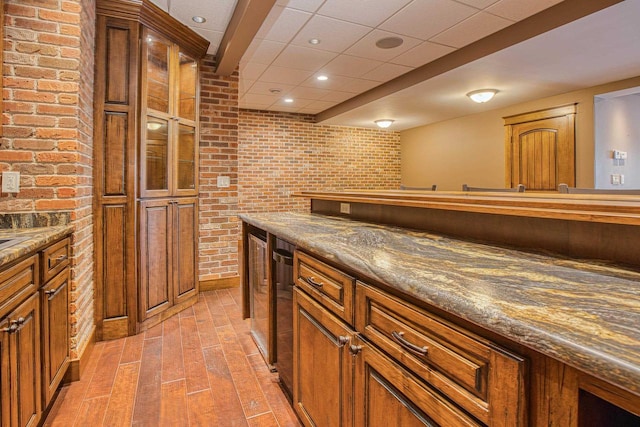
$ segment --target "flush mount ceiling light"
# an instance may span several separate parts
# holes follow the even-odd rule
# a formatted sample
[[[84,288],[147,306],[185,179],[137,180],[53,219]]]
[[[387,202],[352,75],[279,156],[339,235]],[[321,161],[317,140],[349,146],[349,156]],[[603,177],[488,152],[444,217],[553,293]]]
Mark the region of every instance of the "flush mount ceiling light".
[[[499,90],[491,89],[483,89],[479,90],[473,91],[466,94],[470,99],[477,103],[483,103],[487,102],[492,99]]]
[[[321,43],[321,40],[317,38],[312,38],[308,40],[308,43],[312,45],[317,45]]]
[[[399,46],[403,44],[403,39],[399,37],[385,37],[387,38],[383,38],[376,41],[376,46],[381,49],[391,49]]]
[[[315,78],[320,81],[324,81],[328,80],[328,76],[324,75],[319,75]]]
[[[295,101],[291,98],[285,98],[284,101],[286,103],[292,103]]]
[[[378,120],[375,120],[376,125],[381,128],[386,128],[390,127],[394,120],[390,119],[382,119]]]
[[[206,18],[205,18],[201,16],[193,16],[192,19],[195,22],[201,24],[206,22]]]

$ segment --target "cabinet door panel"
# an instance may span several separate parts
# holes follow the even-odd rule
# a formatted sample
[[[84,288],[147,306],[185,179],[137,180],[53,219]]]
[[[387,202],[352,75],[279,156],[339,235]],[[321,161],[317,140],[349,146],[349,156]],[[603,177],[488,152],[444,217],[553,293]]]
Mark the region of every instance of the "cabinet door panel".
[[[141,202],[140,225],[141,230],[140,237],[140,268],[141,272],[140,283],[140,313],[143,320],[168,308],[172,304],[170,289],[171,280],[172,240],[170,229],[172,221],[171,204],[167,199]]]
[[[182,299],[190,297],[197,292],[197,287],[196,246],[198,242],[197,229],[197,199],[186,199],[177,201],[174,208],[175,224],[174,229],[175,237],[174,254],[173,258],[174,262],[174,303],[179,303]]]
[[[349,426],[353,423],[350,397],[352,392],[353,361],[348,347],[354,332],[326,310],[308,297],[304,292],[295,289],[294,297],[294,408],[303,423],[308,426]]]
[[[40,290],[42,314],[42,321],[43,359],[42,363],[43,369],[43,382],[44,388],[43,393],[45,406],[48,404],[65,374],[70,360],[69,350],[70,346],[69,339],[69,318],[68,314],[69,296],[69,270],[65,269]]]
[[[6,331],[9,327],[9,319],[6,319],[0,322],[0,425],[9,427],[11,418],[11,408],[10,363],[9,348],[10,334]]]
[[[197,106],[198,69],[197,62],[188,55],[181,51],[179,54],[179,64],[178,79],[179,83],[178,90],[178,101],[177,112],[179,117],[192,121],[196,121]]]
[[[11,345],[16,347],[10,350],[11,356],[11,372],[17,376],[12,382],[12,386],[16,385],[14,394],[15,402],[12,406],[15,408],[17,417],[15,425],[21,427],[34,426],[38,423],[41,413],[41,395],[39,313],[38,294],[36,293],[13,312],[9,316],[12,321],[18,321],[18,327],[11,337]]]
[[[145,34],[146,71],[145,75],[146,79],[146,95],[147,107],[165,113],[170,113],[170,77],[169,72],[170,66],[171,44],[159,36],[147,30]]]
[[[385,427],[391,425],[404,426],[425,426],[434,427],[438,426],[449,427],[469,426],[481,427],[480,423],[474,420],[437,392],[422,382],[391,359],[376,350],[368,344],[361,343],[361,352],[355,357],[356,361],[354,393],[355,425],[364,426],[376,426]]]
[[[197,167],[196,166],[196,127],[183,124],[179,124],[178,129],[178,134],[176,150],[177,164],[177,171],[176,175],[177,183],[176,194],[181,195],[195,195]]]

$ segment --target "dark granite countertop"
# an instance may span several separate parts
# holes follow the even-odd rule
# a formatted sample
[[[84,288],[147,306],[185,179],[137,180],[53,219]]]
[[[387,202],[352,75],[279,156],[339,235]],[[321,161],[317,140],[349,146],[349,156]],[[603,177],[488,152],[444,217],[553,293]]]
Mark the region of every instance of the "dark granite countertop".
[[[0,229],[0,240],[11,239],[12,241],[0,245],[0,268],[25,255],[35,251],[49,243],[53,242],[72,232],[74,226],[68,225],[53,226],[30,228],[14,228]]]
[[[363,276],[385,283],[402,292],[583,371],[636,393],[640,393],[640,273],[594,262],[582,262],[458,240],[427,233],[313,214],[281,213],[240,214],[242,220],[278,236],[310,252],[349,267]]]

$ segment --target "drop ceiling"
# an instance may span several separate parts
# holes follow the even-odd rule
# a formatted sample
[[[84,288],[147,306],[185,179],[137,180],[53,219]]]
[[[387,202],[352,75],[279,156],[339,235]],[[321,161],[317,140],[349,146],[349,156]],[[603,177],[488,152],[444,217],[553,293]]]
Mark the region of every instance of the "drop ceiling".
[[[506,32],[540,12],[557,5],[560,0],[277,0],[240,61],[239,107],[245,108],[314,114],[324,123],[349,126],[373,127],[375,119],[390,118],[395,120],[391,130],[400,130],[604,83],[640,75],[640,0],[627,0],[570,23],[431,77],[388,91],[394,82],[429,65],[473,47],[489,38]],[[209,53],[215,54],[237,3],[233,0],[153,0],[156,4],[211,41]],[[494,99],[488,104],[475,104],[465,97],[466,92],[487,87],[500,90]],[[376,48],[376,41],[386,37],[398,37],[404,41],[400,46],[390,49]],[[206,17],[208,22],[196,24],[191,18],[196,15]],[[328,81],[317,81],[317,75],[327,75]],[[320,40],[316,45],[309,42],[313,39]]]

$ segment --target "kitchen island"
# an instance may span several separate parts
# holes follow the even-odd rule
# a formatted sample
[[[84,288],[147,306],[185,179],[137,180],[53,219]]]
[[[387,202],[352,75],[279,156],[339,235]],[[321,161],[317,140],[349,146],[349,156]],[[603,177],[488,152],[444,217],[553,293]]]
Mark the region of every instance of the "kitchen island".
[[[352,276],[358,281],[382,290],[395,298],[461,326],[479,338],[489,340],[505,350],[522,356],[528,365],[523,374],[523,391],[527,408],[521,420],[524,425],[589,425],[585,419],[611,418],[617,410],[608,408],[609,401],[624,408],[624,422],[640,420],[640,288],[640,274],[636,268],[622,268],[610,262],[583,261],[556,255],[550,255],[446,237],[439,234],[326,215],[299,213],[261,213],[240,215],[244,222],[294,244],[301,253],[308,254]],[[487,418],[475,416],[487,425],[498,424]]]

